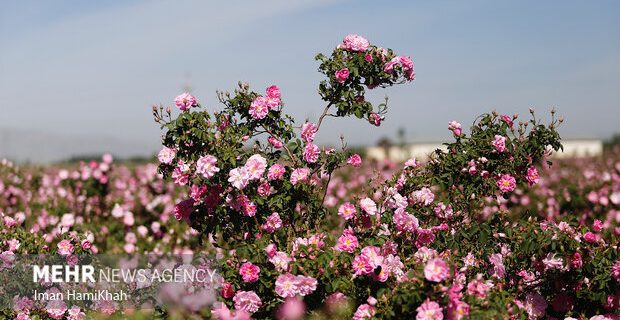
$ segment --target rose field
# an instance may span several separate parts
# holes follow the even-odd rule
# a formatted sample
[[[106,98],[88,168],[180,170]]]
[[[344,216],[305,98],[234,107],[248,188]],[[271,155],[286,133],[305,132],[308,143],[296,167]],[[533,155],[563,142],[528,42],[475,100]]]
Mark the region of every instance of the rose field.
[[[219,277],[206,288],[162,292],[152,300],[167,299],[168,303],[135,304],[107,299],[94,301],[88,307],[65,300],[40,301],[4,288],[0,292],[12,305],[0,311],[5,319],[329,319],[620,319],[620,148],[608,147],[601,156],[559,159],[553,155],[562,149],[561,129],[564,124],[560,109],[509,116],[490,110],[475,119],[454,119],[445,125],[453,139],[427,157],[400,162],[372,160],[357,149],[349,148],[345,140],[334,146],[316,144],[315,137],[325,123],[336,123],[346,116],[365,123],[369,132],[398,115],[389,112],[388,101],[370,102],[370,90],[389,93],[391,86],[415,87],[414,58],[374,44],[359,35],[350,34],[330,53],[316,55],[318,70],[323,76],[317,91],[324,104],[318,107],[318,119],[293,119],[285,105],[287,93],[274,84],[262,89],[241,82],[229,92],[218,92],[219,105],[207,105],[187,91],[152,108],[152,116],[161,130],[162,148],[151,163],[129,163],[105,154],[98,160],[44,166],[15,164],[5,159],[0,164],[0,282],[8,281],[21,256],[45,254],[58,257],[71,267],[84,257],[148,255],[206,256]],[[41,281],[46,293],[63,292],[65,283]],[[150,284],[127,283],[136,291],[149,290]]]

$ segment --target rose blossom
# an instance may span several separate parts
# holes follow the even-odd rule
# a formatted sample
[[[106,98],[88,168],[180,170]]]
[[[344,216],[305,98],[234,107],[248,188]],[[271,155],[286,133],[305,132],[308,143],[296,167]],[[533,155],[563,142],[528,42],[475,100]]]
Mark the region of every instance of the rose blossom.
[[[282,227],[282,221],[280,218],[279,213],[275,212],[268,217],[266,222],[262,225],[262,229],[269,233],[274,233],[274,232]]]
[[[346,68],[345,68],[335,72],[335,77],[337,82],[341,84],[345,84],[343,83],[348,79],[349,75],[349,70]]]
[[[300,182],[303,182],[308,180],[308,178],[310,171],[308,168],[297,168],[299,169],[294,169],[291,175],[290,181],[292,185],[296,185]]]
[[[275,98],[280,99],[281,97],[281,93],[279,88],[275,85],[270,85],[266,90],[266,94],[268,98]]]
[[[196,169],[196,173],[201,174],[205,178],[210,178],[221,170],[217,166],[217,158],[211,155],[206,155],[198,159]]]
[[[249,112],[252,118],[256,120],[260,120],[265,118],[269,111],[269,109],[268,102],[266,98],[261,96],[257,96],[252,102],[249,108]]]
[[[377,126],[377,127],[381,125],[382,120],[383,122],[383,117],[376,113],[375,112],[371,112],[368,117],[368,120],[370,124]]]
[[[194,200],[192,198],[182,201],[175,205],[174,209],[174,213],[175,219],[179,220],[180,221],[182,220],[189,223],[189,219],[194,207],[193,208]]]
[[[373,270],[374,269],[371,264],[367,256],[361,255],[357,255],[359,256],[355,256],[353,261],[352,262],[352,267],[355,275],[361,275],[370,274]]]
[[[294,278],[296,278],[296,282],[297,290],[301,296],[305,296],[310,294],[314,292],[317,288],[318,282],[315,278],[307,276],[299,275]]]
[[[196,98],[187,92],[180,95],[175,98],[175,103],[177,107],[184,111],[187,110],[192,107],[197,105]]]
[[[360,200],[360,205],[361,209],[369,215],[373,216],[377,214],[378,213],[376,204],[372,199],[368,198],[363,198],[365,199]]]
[[[516,182],[515,178],[508,174],[503,174],[497,181],[497,185],[499,189],[503,192],[512,192],[516,187]]]
[[[361,305],[357,308],[357,309],[352,318],[352,320],[358,320],[369,319],[373,318],[376,313],[376,312],[375,308],[371,305],[366,303]]]
[[[240,267],[239,272],[242,277],[244,282],[254,282],[258,281],[259,278],[260,268],[250,262],[246,262]]]
[[[276,180],[280,179],[285,172],[286,168],[282,165],[277,163],[271,166],[268,171],[267,178],[270,180]]]
[[[175,184],[180,185],[185,185],[189,183],[189,173],[190,169],[189,165],[188,165],[182,161],[179,161],[177,165],[173,171],[171,176]]]
[[[171,164],[173,160],[176,155],[176,151],[177,150],[163,146],[163,147],[158,154],[158,159],[160,163],[167,164]]]
[[[427,187],[424,187],[420,189],[415,191],[411,194],[411,198],[412,202],[417,204],[418,203],[424,205],[422,206],[427,206],[431,204],[434,200],[435,196],[431,190],[431,189]]]
[[[241,190],[246,187],[250,179],[247,170],[243,167],[239,167],[241,168],[236,168],[232,169],[229,173],[229,177],[228,182],[230,182],[232,186],[240,190]]]
[[[348,164],[352,165],[354,167],[358,168],[361,166],[362,162],[362,160],[359,154],[353,154],[348,158],[347,163]]]
[[[354,251],[358,246],[358,241],[357,239],[351,230],[352,229],[346,229],[343,234],[339,238],[335,249],[338,251],[344,252],[353,253]]]
[[[592,228],[595,232],[599,232],[603,230],[604,226],[602,221],[598,219],[595,219],[595,222],[594,220]]]
[[[620,260],[617,260],[612,267],[611,271],[611,275],[615,280],[620,282]]]
[[[260,196],[265,197],[269,196],[271,193],[271,185],[267,182],[263,182],[265,183],[261,183],[257,189],[257,192]]]
[[[359,52],[363,52],[367,50],[369,46],[369,44],[368,40],[356,34],[350,34],[344,37],[342,44],[338,45],[338,47],[345,50]]]
[[[314,141],[314,137],[317,131],[316,125],[312,123],[308,122],[307,122],[302,125],[301,134],[301,136],[302,140],[306,143],[310,143]]]
[[[235,295],[233,299],[235,307],[235,309],[244,311],[250,313],[254,313],[260,308],[262,304],[261,300],[258,296],[254,291],[245,291],[239,290]]]
[[[412,214],[408,213],[403,209],[398,208],[395,212],[393,216],[392,220],[396,227],[399,232],[407,232],[412,233],[417,230],[419,226],[419,222],[417,218]]]
[[[532,186],[538,183],[539,181],[539,174],[536,168],[532,166],[527,169],[526,180],[527,180],[529,185]]]
[[[494,139],[492,142],[492,144],[497,152],[504,152],[506,149],[506,137],[504,137],[500,135],[495,135]]]
[[[501,114],[500,119],[507,124],[511,129],[513,126],[513,121],[511,117],[507,115],[502,115]]]
[[[276,138],[272,136],[271,135],[268,139],[268,141],[274,148],[278,149],[283,147],[283,142]]]
[[[437,302],[427,300],[419,306],[416,310],[417,312],[416,316],[416,320],[443,320],[443,310]]]
[[[251,180],[256,180],[261,178],[266,169],[267,163],[265,158],[258,154],[255,154],[249,157],[244,166],[248,174],[248,178]]]
[[[320,148],[312,143],[308,143],[310,144],[307,144],[304,150],[303,156],[305,161],[309,163],[316,163],[319,157],[320,153]]]
[[[58,250],[58,254],[62,255],[63,256],[67,256],[74,252],[74,247],[70,240],[65,240],[67,239],[60,241],[57,245]]]
[[[299,293],[297,286],[297,279],[293,274],[287,273],[289,274],[283,274],[278,277],[275,283],[275,290],[278,295],[283,298],[293,297]]]
[[[425,278],[429,281],[436,282],[440,282],[447,279],[449,277],[447,264],[440,258],[435,258],[428,261],[424,268]]]
[[[293,261],[292,260],[286,253],[281,251],[278,251],[272,255],[269,259],[269,262],[273,264],[277,272],[284,272],[288,270],[289,262]]]
[[[357,212],[355,206],[349,202],[346,202],[339,207],[338,211],[338,215],[342,216],[345,220],[349,220],[355,217],[355,216]]]
[[[462,132],[462,127],[460,123],[456,121],[450,121],[448,125],[448,129],[453,132],[454,136],[459,137],[461,136]]]
[[[597,241],[597,237],[594,233],[590,232],[586,232],[583,236],[584,240],[589,243],[596,243]]]

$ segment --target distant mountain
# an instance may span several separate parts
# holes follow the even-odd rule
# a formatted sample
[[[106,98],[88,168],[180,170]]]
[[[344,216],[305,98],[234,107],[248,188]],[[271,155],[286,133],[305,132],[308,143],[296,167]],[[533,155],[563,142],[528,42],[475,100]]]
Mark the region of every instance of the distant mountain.
[[[142,143],[137,141],[97,135],[84,135],[76,136],[9,128],[0,128],[0,158],[4,158],[21,163],[31,163],[42,164],[61,161],[76,157],[110,153],[118,158],[147,157],[152,155],[159,150],[159,144],[155,142],[151,143]]]

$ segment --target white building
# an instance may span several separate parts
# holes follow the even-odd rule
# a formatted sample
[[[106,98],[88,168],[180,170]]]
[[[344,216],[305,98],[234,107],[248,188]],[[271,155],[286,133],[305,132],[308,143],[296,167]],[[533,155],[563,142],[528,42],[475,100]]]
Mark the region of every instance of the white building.
[[[366,158],[382,161],[386,159],[396,162],[403,162],[411,158],[423,159],[427,159],[429,155],[437,149],[446,150],[446,147],[440,142],[430,142],[426,143],[414,143],[403,146],[405,147],[395,146],[384,147],[382,146],[366,147]],[[573,140],[561,140],[565,151],[557,151],[553,156],[559,158],[579,157],[598,156],[602,154],[603,150],[603,141],[594,139],[577,139]]]

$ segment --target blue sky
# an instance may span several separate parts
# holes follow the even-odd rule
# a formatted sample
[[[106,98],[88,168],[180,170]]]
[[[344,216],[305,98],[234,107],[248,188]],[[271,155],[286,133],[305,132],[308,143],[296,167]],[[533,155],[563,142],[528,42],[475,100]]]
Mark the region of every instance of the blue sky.
[[[129,142],[143,147],[140,152],[156,151],[159,141],[159,129],[151,120],[150,105],[157,103],[169,104],[187,83],[201,102],[211,109],[218,109],[214,91],[232,89],[238,80],[248,81],[257,92],[272,84],[281,86],[287,109],[300,121],[308,118],[315,120],[323,107],[315,91],[320,77],[313,56],[318,52],[329,53],[347,33],[358,33],[376,44],[413,57],[417,74],[415,83],[376,92],[370,96],[378,101],[388,94],[391,108],[384,126],[375,129],[356,119],[329,119],[317,140],[323,143],[337,142],[341,132],[351,144],[372,144],[382,137],[394,137],[401,126],[409,140],[440,140],[448,137],[447,122],[456,119],[467,125],[480,113],[492,110],[526,116],[530,105],[542,112],[554,107],[567,119],[561,133],[566,137],[608,137],[618,131],[620,84],[620,1],[405,1],[284,0],[246,1],[60,1],[3,1],[0,7],[0,129],[60,136],[67,138],[63,152],[71,153],[71,137],[77,137]],[[12,150],[19,149],[19,134],[11,137]],[[30,152],[27,147],[14,152]]]

